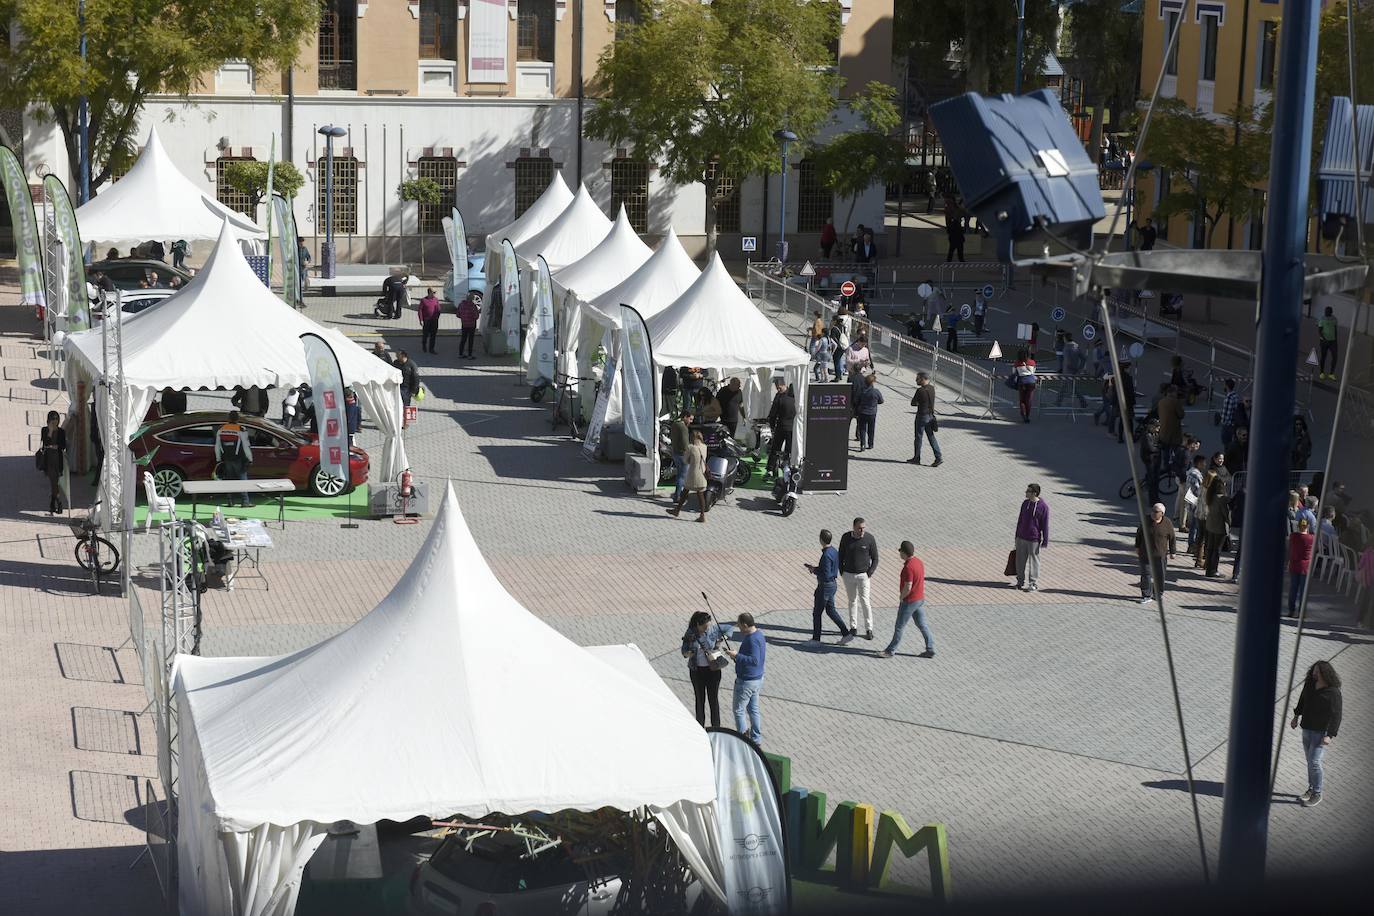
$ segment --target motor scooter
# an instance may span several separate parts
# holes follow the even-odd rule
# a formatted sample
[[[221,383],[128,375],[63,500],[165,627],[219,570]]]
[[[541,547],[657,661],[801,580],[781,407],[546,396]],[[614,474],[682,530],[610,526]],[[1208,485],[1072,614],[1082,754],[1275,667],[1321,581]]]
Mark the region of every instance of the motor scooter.
[[[706,506],[708,511],[719,501],[732,495],[736,485],[736,476],[740,462],[738,457],[730,454],[718,454],[707,458],[706,466],[707,485],[705,495]]]
[[[775,501],[779,506],[784,517],[788,517],[795,511],[801,492],[801,481],[802,477],[800,467],[789,465],[785,466],[773,486],[772,495]]]

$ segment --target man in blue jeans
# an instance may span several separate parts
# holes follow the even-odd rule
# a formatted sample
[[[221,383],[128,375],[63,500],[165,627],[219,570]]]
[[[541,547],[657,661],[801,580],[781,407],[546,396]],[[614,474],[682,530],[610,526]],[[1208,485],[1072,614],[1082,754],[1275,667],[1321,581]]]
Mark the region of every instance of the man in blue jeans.
[[[832,545],[833,535],[828,529],[821,529],[819,537],[823,552],[818,565],[805,564],[806,568],[817,578],[817,584],[814,595],[813,618],[813,635],[810,642],[821,643],[821,618],[823,613],[827,614],[840,630],[840,644],[847,644],[855,638],[855,633],[847,627],[836,610],[834,601],[839,573],[839,555],[837,549]]]
[[[673,499],[674,505],[678,502],[685,482],[686,466],[685,454],[689,441],[689,429],[694,419],[692,411],[682,411],[681,417],[670,425],[670,448],[676,473]]]
[[[725,650],[735,662],[736,677],[733,695],[733,707],[736,729],[757,745],[761,744],[761,719],[759,700],[763,681],[766,647],[764,636],[756,627],[752,614],[746,612],[740,614],[737,619],[739,642],[738,649],[727,647]]]
[[[932,637],[925,615],[924,581],[925,573],[923,562],[914,556],[914,545],[909,541],[903,541],[898,549],[903,562],[900,578],[900,601],[892,639],[888,646],[877,656],[881,658],[891,658],[900,644],[905,627],[913,618],[924,639],[925,649],[918,658],[933,658],[935,654]]]

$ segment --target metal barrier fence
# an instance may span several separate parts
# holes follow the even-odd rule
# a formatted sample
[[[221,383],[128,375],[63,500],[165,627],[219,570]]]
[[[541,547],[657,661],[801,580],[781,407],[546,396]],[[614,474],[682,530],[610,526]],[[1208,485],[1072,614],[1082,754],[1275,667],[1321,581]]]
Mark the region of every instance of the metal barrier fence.
[[[1006,294],[1010,285],[1010,274],[1008,265],[998,261],[979,261],[963,262],[941,262],[935,265],[935,279],[937,284],[947,289],[976,289],[981,290],[988,286],[993,288],[993,298],[1002,299]]]
[[[945,400],[978,408],[989,414],[997,408],[999,399],[995,375],[960,356],[875,325],[868,325],[869,340],[875,366],[880,374],[891,376],[896,368],[928,372],[933,383],[946,395]],[[794,313],[798,319],[798,333],[805,335],[809,329],[812,314],[818,312],[824,317],[832,316],[837,310],[835,305],[807,290],[787,283],[758,266],[750,264],[747,275],[745,292],[752,298],[767,304],[779,313]]]
[[[145,825],[145,846],[153,867],[163,899],[171,908],[176,899],[174,872],[176,860],[173,850],[173,832],[171,828],[173,817],[170,800],[160,802],[157,797],[152,780],[145,780],[145,799],[144,803]]]
[[[136,651],[145,691],[146,704],[143,711],[145,714],[154,704],[154,674],[151,667],[161,664],[161,656],[154,646],[150,646],[143,606],[135,588],[129,588],[128,593],[128,606],[130,633],[130,640]]]

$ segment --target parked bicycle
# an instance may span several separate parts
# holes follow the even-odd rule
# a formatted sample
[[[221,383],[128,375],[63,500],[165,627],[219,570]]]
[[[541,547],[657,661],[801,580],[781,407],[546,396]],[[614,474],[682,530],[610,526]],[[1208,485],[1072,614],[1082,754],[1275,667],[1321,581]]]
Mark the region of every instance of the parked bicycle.
[[[72,519],[70,524],[77,539],[75,550],[75,558],[81,568],[91,573],[94,586],[98,592],[101,578],[115,572],[119,566],[120,556],[118,549],[109,541],[98,534],[100,506],[98,502],[87,516],[77,519]]]
[[[1162,473],[1158,485],[1158,491],[1160,495],[1171,495],[1177,492],[1179,484],[1178,478],[1173,473]],[[1137,493],[1133,479],[1128,478],[1120,487],[1119,492],[1120,498],[1127,500],[1134,498]]]

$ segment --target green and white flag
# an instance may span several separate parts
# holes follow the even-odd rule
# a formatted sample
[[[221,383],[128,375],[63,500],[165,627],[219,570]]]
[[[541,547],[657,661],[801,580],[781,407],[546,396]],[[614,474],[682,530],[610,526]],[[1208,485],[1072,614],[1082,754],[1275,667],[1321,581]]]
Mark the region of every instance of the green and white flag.
[[[40,306],[45,305],[40,238],[32,198],[22,166],[13,151],[6,146],[0,146],[0,179],[3,183],[13,222],[21,287],[21,304]]]
[[[67,293],[67,311],[66,322],[68,331],[82,330],[90,327],[83,249],[76,220],[69,196],[61,180],[56,175],[50,174],[43,179],[45,197],[54,216],[56,232],[61,243],[65,265],[65,273]]]
[[[283,298],[290,304],[296,307],[301,307],[303,303],[302,294],[297,229],[290,202],[277,193],[271,199],[271,209],[275,215],[278,231],[277,237],[283,283]]]

